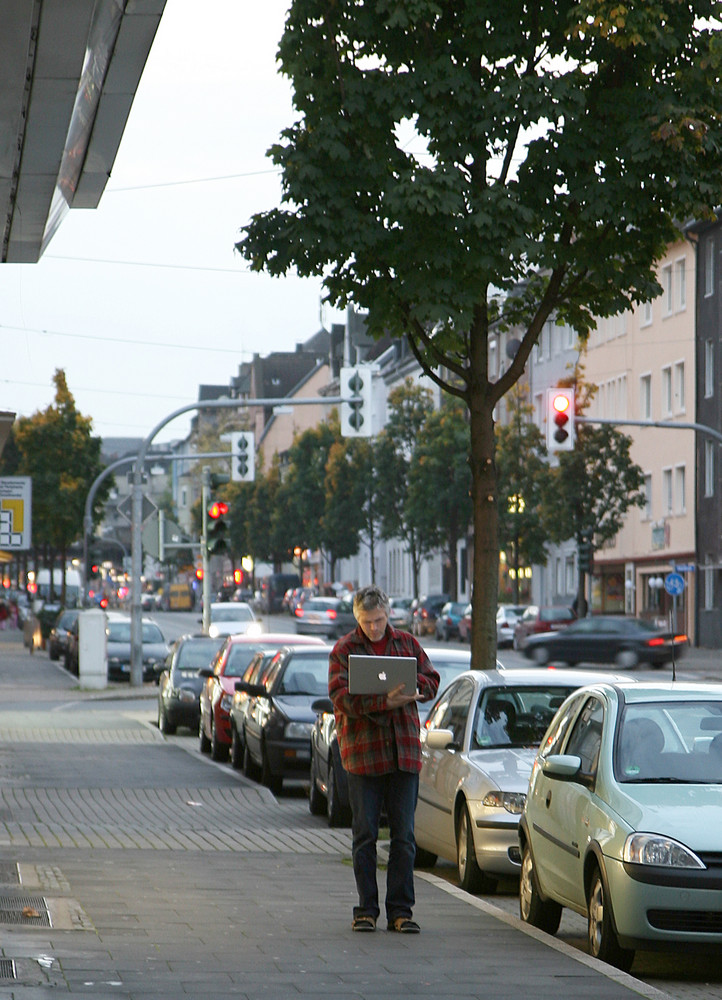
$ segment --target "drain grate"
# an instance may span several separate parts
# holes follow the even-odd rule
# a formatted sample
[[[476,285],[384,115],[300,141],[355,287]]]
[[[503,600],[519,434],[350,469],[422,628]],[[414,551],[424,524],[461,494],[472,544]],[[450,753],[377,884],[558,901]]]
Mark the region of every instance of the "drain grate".
[[[11,885],[19,884],[19,877],[17,863],[9,862],[0,862],[0,884]]]
[[[15,963],[13,959],[0,958],[0,979],[17,979],[16,972]]]
[[[47,903],[42,896],[19,895],[15,896],[0,895],[0,924],[21,924],[27,926],[47,927],[51,926]]]

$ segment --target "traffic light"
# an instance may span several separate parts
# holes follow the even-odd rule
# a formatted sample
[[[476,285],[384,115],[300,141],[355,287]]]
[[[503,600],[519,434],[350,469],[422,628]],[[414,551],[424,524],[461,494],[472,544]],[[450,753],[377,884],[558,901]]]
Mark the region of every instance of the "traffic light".
[[[550,452],[573,451],[575,443],[575,394],[573,388],[555,388],[547,390],[547,411],[546,418],[547,450]]]
[[[227,552],[229,547],[226,539],[228,528],[225,518],[228,512],[228,504],[222,501],[212,501],[207,510],[208,517],[207,534],[207,551],[209,556],[221,554]]]
[[[229,436],[231,443],[231,477],[233,481],[252,482],[255,478],[255,440],[253,431],[232,432]]]
[[[368,365],[342,368],[340,374],[341,416],[341,434],[345,437],[370,437],[372,433],[372,367]]]
[[[590,536],[585,535],[581,537],[578,546],[578,556],[579,570],[584,573],[589,574],[593,572],[593,542]]]

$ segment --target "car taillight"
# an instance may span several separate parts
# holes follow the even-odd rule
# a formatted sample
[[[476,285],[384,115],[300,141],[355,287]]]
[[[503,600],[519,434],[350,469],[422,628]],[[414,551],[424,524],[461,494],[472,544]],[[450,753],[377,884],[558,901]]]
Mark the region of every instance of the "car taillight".
[[[333,620],[337,617],[337,613],[335,609],[327,609],[326,611],[326,615],[329,619]]]
[[[295,615],[300,618],[304,616],[304,612],[301,606],[300,605],[296,607],[295,611]]]
[[[657,647],[665,644],[666,639],[659,637],[655,637],[647,641],[647,645],[650,647]]]

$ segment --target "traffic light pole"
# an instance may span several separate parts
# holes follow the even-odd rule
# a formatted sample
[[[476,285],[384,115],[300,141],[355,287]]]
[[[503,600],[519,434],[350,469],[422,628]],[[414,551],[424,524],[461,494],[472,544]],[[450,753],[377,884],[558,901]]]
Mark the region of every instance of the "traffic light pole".
[[[202,523],[201,546],[202,570],[203,575],[202,584],[202,633],[208,636],[210,623],[210,560],[208,550],[208,507],[210,500],[210,466],[204,466],[202,470]]]
[[[181,415],[192,411],[216,409],[245,409],[249,407],[313,405],[331,406],[345,402],[341,396],[324,396],[320,397],[292,398],[287,397],[205,401],[188,404],[174,411],[157,424],[143,441],[136,457],[132,472],[131,565],[131,656],[130,686],[142,687],[142,595],[141,591],[142,569],[142,526],[143,470],[148,450],[156,435],[168,424]],[[204,573],[204,582],[208,574]],[[185,455],[186,459],[194,457]]]

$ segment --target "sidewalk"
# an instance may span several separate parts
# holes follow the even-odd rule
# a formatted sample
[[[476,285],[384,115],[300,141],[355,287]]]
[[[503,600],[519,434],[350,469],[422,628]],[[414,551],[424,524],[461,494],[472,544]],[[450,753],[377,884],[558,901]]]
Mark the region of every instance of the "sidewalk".
[[[119,1000],[214,1000],[231,996],[255,1000],[283,1000],[304,995],[332,1000],[399,1000],[425,996],[450,1000],[557,1000],[561,997],[610,1000],[667,995],[523,924],[482,898],[469,895],[433,873],[417,873],[415,917],[423,928],[420,936],[388,933],[382,920],[375,934],[354,934],[350,927],[354,893],[349,830],[332,830],[310,813],[304,795],[290,791],[278,798],[228,767],[202,758],[188,736],[164,739],[154,726],[128,712],[124,701],[147,694],[128,687],[99,701],[99,692],[80,692],[77,683],[41,652],[31,654],[0,632],[0,990],[5,997],[39,1000],[53,987],[66,995]],[[382,895],[386,872],[378,872]]]

